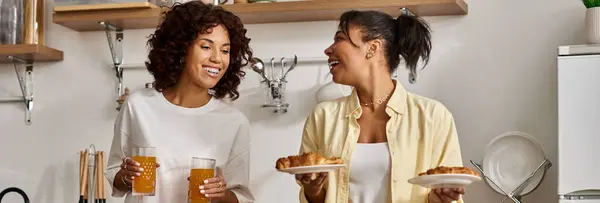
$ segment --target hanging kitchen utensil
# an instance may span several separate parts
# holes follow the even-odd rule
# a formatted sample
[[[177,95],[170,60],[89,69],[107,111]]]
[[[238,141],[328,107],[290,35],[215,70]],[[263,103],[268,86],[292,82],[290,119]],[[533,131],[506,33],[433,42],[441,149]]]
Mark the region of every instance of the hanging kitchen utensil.
[[[104,157],[104,153],[102,150],[100,153],[100,166],[101,170],[99,170],[103,173],[100,174],[100,188],[101,196],[100,203],[106,203],[106,195],[105,184],[106,178],[104,174],[105,167],[106,165]]]
[[[79,194],[79,203],[84,203],[84,195],[85,191],[84,178],[86,172],[85,171],[85,160],[87,160],[86,155],[87,155],[85,150],[81,150],[79,156],[80,154],[79,169],[79,189],[80,187]]]
[[[294,55],[294,60],[292,64],[283,75],[282,78],[282,80],[285,80],[287,75],[290,71],[294,69],[297,64],[297,57],[298,56]],[[282,64],[282,69],[286,66]]]
[[[80,196],[79,203],[83,203],[86,202],[87,198],[88,178],[88,170],[89,168],[87,167],[89,159],[88,158],[88,152],[89,151],[85,150],[80,153],[83,153],[82,161],[80,164],[80,175],[81,179],[80,186]]]
[[[264,65],[263,61],[261,59],[257,58],[253,58],[254,63],[252,63],[251,67],[253,71],[257,73],[262,76],[262,77],[265,81],[268,80],[265,74]]]
[[[283,78],[284,72],[286,65],[285,61],[285,57],[282,57],[280,61],[281,69],[280,68],[281,73],[280,71],[282,77],[279,79],[284,80]]]
[[[273,58],[275,57],[271,58],[271,64],[270,73],[271,77],[270,80],[275,80],[274,72],[275,68],[275,64],[274,62],[275,58]]]

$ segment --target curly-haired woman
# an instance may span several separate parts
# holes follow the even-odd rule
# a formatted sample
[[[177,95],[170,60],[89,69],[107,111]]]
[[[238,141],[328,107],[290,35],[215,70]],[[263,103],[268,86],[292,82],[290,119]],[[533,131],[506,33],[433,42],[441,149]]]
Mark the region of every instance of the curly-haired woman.
[[[127,97],[116,120],[114,136],[105,174],[113,189],[112,197],[125,197],[125,203],[136,201],[131,192],[132,180],[139,177],[141,170],[138,163],[130,158],[135,147],[155,147],[158,165],[155,197],[145,199],[145,202],[186,202],[188,197],[188,180],[192,156],[216,159],[217,175],[207,180],[198,188],[193,188],[215,202],[233,203],[254,201],[248,187],[249,177],[249,122],[243,114],[222,100],[226,98],[234,100],[239,96],[237,89],[245,73],[241,70],[252,56],[252,52],[249,46],[250,39],[246,37],[246,30],[237,16],[217,6],[204,4],[200,1],[191,1],[186,3],[174,5],[166,14],[163,20],[148,42],[151,49],[146,64],[147,68],[154,78],[154,89],[137,91]]]

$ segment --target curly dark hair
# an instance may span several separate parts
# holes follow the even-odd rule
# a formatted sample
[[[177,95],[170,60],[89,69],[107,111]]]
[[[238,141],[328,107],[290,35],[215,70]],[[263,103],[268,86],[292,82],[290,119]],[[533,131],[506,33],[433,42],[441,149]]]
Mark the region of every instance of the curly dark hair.
[[[242,69],[249,61],[252,57],[252,51],[249,46],[250,38],[246,37],[246,31],[239,17],[221,7],[210,4],[205,4],[201,1],[193,0],[182,4],[176,2],[169,10],[164,12],[162,21],[153,34],[151,34],[148,41],[148,45],[150,49],[147,62],[145,63],[148,70],[154,77],[154,88],[160,92],[175,85],[178,81],[184,69],[183,60],[187,53],[187,48],[193,44],[199,34],[205,34],[209,28],[219,25],[223,25],[227,30],[229,34],[231,44],[230,57],[230,63],[228,68],[221,80],[211,89],[214,90],[213,96],[220,99],[229,96],[232,100],[236,100],[239,96],[238,87],[245,73]]]

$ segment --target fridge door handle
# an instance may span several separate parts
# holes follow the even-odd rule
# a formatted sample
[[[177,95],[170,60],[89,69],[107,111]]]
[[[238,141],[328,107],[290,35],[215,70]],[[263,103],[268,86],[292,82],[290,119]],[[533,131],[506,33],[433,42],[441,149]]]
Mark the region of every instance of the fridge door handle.
[[[568,193],[563,195],[559,195],[559,199],[564,200],[600,200],[600,189],[587,189],[585,190],[580,190]]]

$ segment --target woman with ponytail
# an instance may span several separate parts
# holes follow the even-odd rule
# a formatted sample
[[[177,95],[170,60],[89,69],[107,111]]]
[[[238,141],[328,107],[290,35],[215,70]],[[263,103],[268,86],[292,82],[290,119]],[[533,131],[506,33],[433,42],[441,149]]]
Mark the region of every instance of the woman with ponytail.
[[[440,102],[409,92],[396,80],[392,79],[391,75],[403,59],[409,71],[409,82],[414,83],[416,79],[417,66],[420,59],[427,65],[431,49],[431,34],[427,23],[417,17],[403,15],[395,19],[388,14],[376,11],[348,11],[341,16],[338,31],[334,34],[334,43],[325,50],[334,82],[354,87],[351,95],[336,100],[320,102],[306,120],[299,153],[317,152],[327,157],[341,157],[347,166],[334,172],[326,173],[297,175],[296,179],[301,187],[300,202],[323,203],[441,203],[462,202],[463,188],[449,188],[430,190],[417,185],[408,184],[407,180],[429,169],[441,166],[462,166],[461,151],[453,117],[450,111]]]

